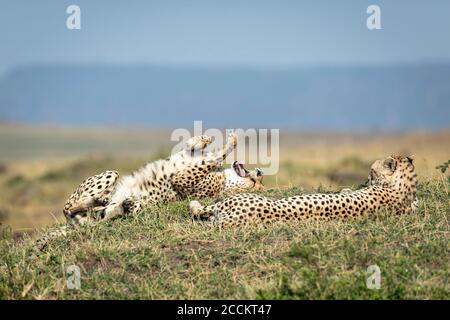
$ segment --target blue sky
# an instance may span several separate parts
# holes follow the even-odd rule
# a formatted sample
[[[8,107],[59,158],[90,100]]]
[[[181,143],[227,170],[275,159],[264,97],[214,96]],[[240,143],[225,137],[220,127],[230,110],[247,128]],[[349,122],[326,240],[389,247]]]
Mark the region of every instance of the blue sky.
[[[425,1],[397,0],[382,1],[378,0],[314,1],[258,0],[252,1],[220,0],[158,1],[42,0],[38,1],[2,0],[0,7],[0,74],[18,65],[60,63],[69,64],[82,63],[133,64],[143,63],[184,66],[209,66],[226,67],[235,66],[271,68],[326,65],[362,65],[450,61],[450,1],[442,0]],[[78,31],[66,30],[66,7],[75,3],[81,7],[82,29]],[[366,28],[366,7],[374,3],[381,7],[382,30],[370,31]]]

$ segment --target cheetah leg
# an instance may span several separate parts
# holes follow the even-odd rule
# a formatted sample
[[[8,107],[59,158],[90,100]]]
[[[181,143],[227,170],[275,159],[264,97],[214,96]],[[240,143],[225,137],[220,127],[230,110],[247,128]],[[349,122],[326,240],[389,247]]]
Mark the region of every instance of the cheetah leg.
[[[103,203],[104,202],[98,202],[95,198],[93,199],[88,199],[78,202],[76,206],[74,206],[68,211],[64,211],[64,213],[68,222],[77,224],[86,219],[87,217],[87,212],[90,211],[96,212],[104,208]],[[100,204],[99,207],[95,205]]]
[[[186,145],[186,149],[193,151],[203,150],[205,148],[212,143],[212,138],[208,136],[204,135],[199,135],[201,136],[195,136],[187,140]]]
[[[140,211],[144,207],[146,203],[141,199],[132,197],[134,198],[129,198],[125,199],[122,203],[113,203],[105,207],[101,221],[105,221],[113,219],[122,216],[127,215],[134,214]]]
[[[200,136],[195,136],[187,140],[186,145],[186,149],[193,151],[197,151],[202,150],[212,143],[212,138],[208,136],[204,135],[198,135]],[[218,152],[214,153],[215,156],[225,159],[228,154],[236,147],[237,143],[237,136],[233,129],[229,134],[227,139],[227,143],[223,150]]]
[[[225,160],[228,155],[236,148],[237,144],[237,136],[236,132],[233,130],[229,132],[225,146],[221,150],[214,152],[210,155],[206,156],[208,160],[212,160],[220,163],[224,160]]]
[[[195,163],[190,167],[184,170],[182,170],[171,177],[171,182],[175,189],[182,194],[189,194],[188,188],[193,188],[206,178],[210,173],[214,171],[223,164],[223,160],[233,151],[237,144],[237,135],[233,130],[229,135],[226,144],[222,150],[208,154],[207,156]]]
[[[105,171],[103,173],[90,177],[83,181],[73,194],[68,199],[64,207],[63,212],[66,218],[70,222],[77,223],[80,217],[85,217],[88,211],[94,209],[95,207],[107,205],[110,201],[110,196],[117,183],[119,176],[117,172],[113,171]]]
[[[119,203],[112,203],[108,205],[107,205],[102,213],[102,216],[100,221],[105,221],[110,220],[117,217],[122,216],[125,214],[122,205]]]
[[[122,207],[124,211],[124,214],[128,215],[131,214],[135,214],[140,211],[141,211],[144,206],[145,206],[145,202],[141,199],[127,198],[122,203]]]
[[[87,215],[89,211],[95,211],[105,206],[110,200],[110,194],[115,186],[119,176],[117,172],[113,171],[105,171],[103,173],[90,177],[83,181],[69,198],[64,206],[63,211],[67,221],[67,225],[55,228],[36,240],[36,247],[41,250],[52,240],[67,235],[75,225],[84,224],[89,222],[93,219]]]
[[[112,204],[105,207],[99,207],[88,210],[101,212],[105,216],[100,219],[102,220],[93,219],[87,215],[77,214],[73,215],[66,225],[52,229],[44,235],[37,239],[35,245],[37,249],[42,250],[47,246],[49,242],[60,237],[66,236],[75,229],[76,226],[91,223],[96,223],[112,219],[119,216],[125,215],[139,211],[143,207],[143,202],[128,198],[120,205]]]

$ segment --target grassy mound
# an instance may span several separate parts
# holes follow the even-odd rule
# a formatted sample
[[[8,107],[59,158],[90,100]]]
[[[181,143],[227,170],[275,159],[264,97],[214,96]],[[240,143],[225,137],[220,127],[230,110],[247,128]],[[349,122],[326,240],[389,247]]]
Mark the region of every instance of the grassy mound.
[[[260,299],[379,299],[450,299],[450,210],[448,181],[432,181],[421,184],[419,189],[420,211],[413,215],[397,216],[382,214],[374,218],[363,218],[347,221],[317,222],[307,221],[269,227],[234,230],[211,229],[203,224],[189,220],[187,201],[145,210],[138,215],[93,226],[83,227],[66,237],[52,241],[43,254],[33,257],[32,238],[17,243],[5,230],[0,245],[0,299],[106,299],[209,299],[255,298]],[[381,270],[381,286],[379,290],[366,288],[367,268],[376,264]],[[77,265],[81,272],[81,289],[67,289],[67,266]],[[298,188],[268,192],[268,196],[279,197],[302,193]]]

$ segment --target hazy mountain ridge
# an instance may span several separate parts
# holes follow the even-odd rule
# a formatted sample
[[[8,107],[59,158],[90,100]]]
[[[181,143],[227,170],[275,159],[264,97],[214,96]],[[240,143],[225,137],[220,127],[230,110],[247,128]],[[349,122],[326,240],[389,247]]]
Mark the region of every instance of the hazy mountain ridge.
[[[116,67],[91,65],[73,66],[48,65],[20,67],[12,70],[0,79],[0,120],[78,124],[169,126],[191,127],[194,120],[203,120],[206,126],[251,127],[286,127],[312,129],[318,128],[355,129],[415,129],[448,127],[450,116],[450,65],[435,65],[339,68],[312,68],[280,71],[170,68],[143,66]]]

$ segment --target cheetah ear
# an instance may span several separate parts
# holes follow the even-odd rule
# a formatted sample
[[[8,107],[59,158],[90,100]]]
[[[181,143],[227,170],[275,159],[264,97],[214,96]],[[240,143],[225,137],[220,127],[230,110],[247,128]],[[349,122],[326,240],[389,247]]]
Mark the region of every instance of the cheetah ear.
[[[413,155],[408,156],[406,157],[410,164],[413,164],[413,162],[415,158],[415,156]]]
[[[391,158],[388,158],[386,161],[385,159],[384,166],[388,168],[393,172],[394,172],[396,168],[396,164],[397,164],[395,159]]]

